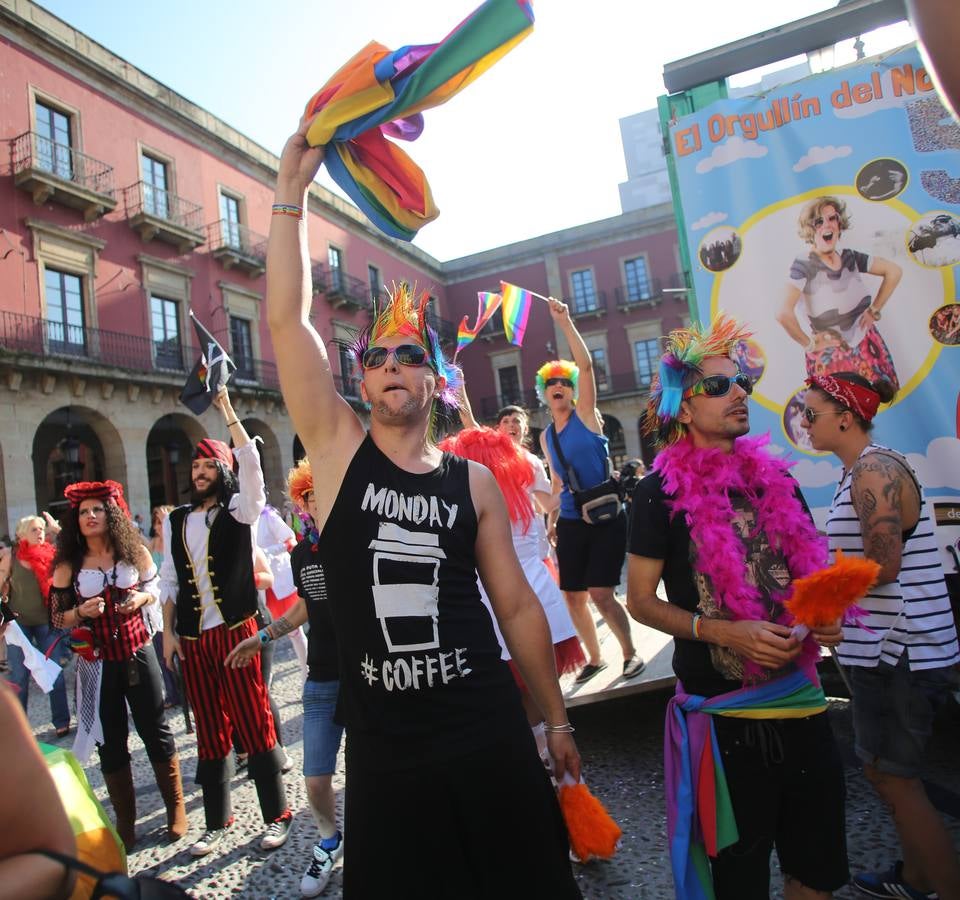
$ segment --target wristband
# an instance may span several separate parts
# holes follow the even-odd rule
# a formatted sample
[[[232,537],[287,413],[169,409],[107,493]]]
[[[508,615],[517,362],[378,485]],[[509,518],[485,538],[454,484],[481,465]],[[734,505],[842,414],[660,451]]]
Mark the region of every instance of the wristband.
[[[275,203],[272,207],[272,215],[283,215],[293,217],[299,219],[303,217],[303,208],[297,205],[280,203]]]
[[[703,617],[702,613],[696,613],[693,617],[691,627],[692,636],[693,640],[700,640],[700,624]]]
[[[567,733],[572,734],[575,730],[574,726],[568,722],[558,725],[552,725],[544,723],[543,727],[545,732],[554,733]]]
[[[261,644],[265,644],[271,642],[273,639],[268,627],[265,627],[258,632],[258,636]]]
[[[238,419],[234,419],[233,421],[226,423],[227,427],[231,427],[236,424],[240,424]]]

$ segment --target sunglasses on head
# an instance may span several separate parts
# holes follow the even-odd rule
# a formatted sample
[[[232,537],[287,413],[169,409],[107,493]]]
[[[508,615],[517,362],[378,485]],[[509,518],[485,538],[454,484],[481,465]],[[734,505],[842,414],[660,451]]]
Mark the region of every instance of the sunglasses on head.
[[[573,382],[569,379],[561,377],[554,377],[546,380],[545,385],[547,387],[558,385],[573,389]]]
[[[722,397],[727,395],[735,383],[740,388],[748,395],[752,394],[753,386],[753,380],[747,375],[743,373],[737,373],[734,377],[720,374],[710,375],[703,378],[686,391],[684,395],[685,399],[699,394],[703,394],[709,397]]]
[[[362,365],[364,369],[376,368],[385,364],[388,358],[392,353],[397,363],[406,366],[417,367],[426,364],[427,358],[427,351],[421,346],[414,344],[403,344],[393,348],[389,348],[376,346],[368,347],[362,355]]]

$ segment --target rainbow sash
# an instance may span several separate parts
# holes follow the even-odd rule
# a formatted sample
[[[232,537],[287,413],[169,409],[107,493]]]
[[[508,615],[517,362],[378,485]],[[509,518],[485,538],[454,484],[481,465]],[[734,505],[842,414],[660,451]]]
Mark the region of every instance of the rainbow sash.
[[[306,136],[310,146],[327,145],[325,161],[330,175],[380,230],[395,238],[411,241],[420,227],[439,215],[423,172],[389,137],[414,141],[424,129],[422,111],[444,103],[486,71],[532,31],[534,17],[528,0],[487,0],[438,44],[406,46],[394,51],[372,41],[335,73],[307,104],[306,115],[314,116]]]
[[[713,900],[714,896],[708,857],[716,857],[718,853],[738,840],[738,833],[712,717],[716,715],[755,719],[802,718],[824,712],[827,706],[822,686],[811,682],[803,672],[796,671],[791,674],[768,682],[709,698],[685,693],[680,682],[668,706],[665,733],[665,786],[669,845],[677,899],[682,900]]]

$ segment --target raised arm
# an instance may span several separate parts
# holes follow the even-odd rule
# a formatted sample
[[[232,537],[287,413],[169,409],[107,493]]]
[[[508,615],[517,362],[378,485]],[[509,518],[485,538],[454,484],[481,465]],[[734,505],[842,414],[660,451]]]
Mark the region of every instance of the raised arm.
[[[478,427],[478,423],[475,418],[466,390],[465,381],[457,393],[458,409],[461,424],[464,429],[469,429]]]
[[[301,216],[278,214],[271,216],[267,258],[267,318],[275,353],[283,397],[297,432],[315,464],[333,448],[350,441],[357,445],[363,436],[362,425],[354,412],[336,391],[327,350],[309,318],[312,296],[312,284],[307,236],[307,192],[323,159],[323,148],[309,148],[304,137],[310,121],[305,118],[283,148],[274,202],[303,209]]]
[[[599,434],[603,431],[596,416],[596,401],[597,391],[592,359],[589,350],[571,318],[568,305],[551,297],[549,302],[551,315],[564,335],[570,347],[573,358],[579,369],[578,395],[576,413],[589,430]]]

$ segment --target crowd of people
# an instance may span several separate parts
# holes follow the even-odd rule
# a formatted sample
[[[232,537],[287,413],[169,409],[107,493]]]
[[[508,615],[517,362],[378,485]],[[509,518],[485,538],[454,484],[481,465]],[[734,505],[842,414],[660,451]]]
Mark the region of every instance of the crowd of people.
[[[648,476],[638,460],[614,472],[599,413],[591,356],[564,303],[551,298],[548,308],[574,359],[545,362],[535,386],[551,421],[540,437],[540,458],[530,451],[528,413],[506,406],[491,429],[476,422],[459,369],[445,355],[425,313],[428,300],[401,284],[352,344],[370,427],[336,391],[324,343],[310,322],[309,258],[303,206],[324,151],[307,147],[304,124],[283,149],[268,251],[266,309],[284,398],[307,455],[287,474],[287,494],[300,515],[296,534],[267,503],[259,454],[222,387],[214,400],[231,443],[205,437],[194,449],[189,503],[155,509],[149,536],[131,518],[119,483],[81,482],[66,488],[67,511],[59,524],[30,516],[17,527],[18,547],[0,562],[1,592],[18,628],[38,651],[72,648],[79,684],[74,748],[82,762],[96,748],[121,841],[128,851],[136,845],[136,796],[127,744],[130,715],[147,751],[165,807],[169,841],[189,832],[178,754],[165,709],[186,701],[194,714],[204,824],[189,853],[198,858],[215,854],[232,826],[231,780],[241,763],[254,783],[264,826],[259,848],[271,851],[286,843],[294,820],[283,778],[290,766],[270,689],[269,656],[277,640],[291,637],[303,680],[303,775],[318,834],[301,878],[301,896],[318,897],[342,860],[345,897],[487,897],[504,894],[504,869],[490,865],[491,845],[523,848],[523,863],[509,874],[509,896],[579,898],[557,784],[580,778],[581,762],[558,679],[567,672],[583,685],[604,669],[591,603],[602,616],[622,651],[618,678],[629,681],[645,669],[627,616],[673,636],[677,689],[667,716],[665,787],[671,862],[679,897],[757,898],[770,896],[770,855],[776,848],[789,900],[828,896],[848,882],[843,771],[816,665],[823,648],[835,648],[852,679],[856,749],[872,784],[893,812],[904,855],[889,871],[857,875],[853,883],[874,897],[960,897],[960,869],[950,838],[920,782],[925,741],[960,654],[923,490],[902,454],[871,442],[871,421],[894,387],[856,374],[811,372],[802,416],[812,446],[837,454],[845,469],[822,537],[785,462],[748,434],[751,379],[735,362],[746,328],[722,316],[706,331],[693,326],[670,334],[644,422],[661,449]],[[876,560],[881,572],[856,621],[837,618],[800,635],[784,605],[794,580],[824,568],[836,550]],[[30,870],[65,896],[69,879],[46,859],[9,870],[23,879]],[[72,729],[62,675],[49,695],[57,735]],[[29,674],[11,644],[9,670],[25,709]],[[338,821],[333,781],[345,732],[345,805]],[[707,826],[705,791],[734,827]],[[43,849],[70,852],[63,829],[51,827]],[[442,439],[438,424],[457,414],[463,429]],[[627,608],[615,594],[627,561]],[[417,866],[397,826],[416,839]]]

